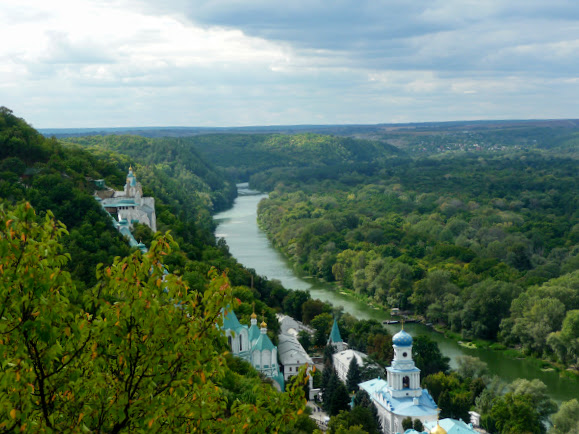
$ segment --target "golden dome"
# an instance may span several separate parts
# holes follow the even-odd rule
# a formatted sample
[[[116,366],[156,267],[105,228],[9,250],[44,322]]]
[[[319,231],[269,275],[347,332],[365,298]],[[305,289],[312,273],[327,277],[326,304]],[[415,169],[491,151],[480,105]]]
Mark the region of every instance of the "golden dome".
[[[261,328],[267,328],[267,325],[265,321],[264,321],[260,324]]]
[[[254,311],[251,315],[251,319],[257,319],[257,316]]]
[[[447,431],[439,425],[439,424],[438,420],[437,423],[435,427],[430,431],[430,434],[447,434]]]

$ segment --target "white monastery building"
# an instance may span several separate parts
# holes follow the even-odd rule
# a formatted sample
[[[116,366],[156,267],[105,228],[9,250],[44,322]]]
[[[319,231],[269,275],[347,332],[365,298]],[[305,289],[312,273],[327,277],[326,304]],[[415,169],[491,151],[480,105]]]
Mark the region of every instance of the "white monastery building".
[[[346,383],[349,370],[350,364],[353,358],[356,358],[357,364],[361,369],[365,364],[365,360],[367,357],[367,355],[361,352],[352,349],[348,349],[332,355],[334,367],[338,376],[342,382]]]
[[[429,423],[437,421],[437,405],[427,390],[420,387],[420,370],[416,367],[412,357],[412,348],[413,338],[406,332],[402,330],[393,337],[394,357],[391,366],[387,368],[387,381],[379,377],[359,384],[359,387],[368,393],[377,409],[384,433],[389,434],[402,432],[402,420],[408,417],[420,420],[425,426]]]
[[[136,222],[144,224],[151,228],[154,233],[157,229],[156,226],[155,199],[151,197],[143,197],[142,185],[136,179],[131,166],[127,175],[125,187],[122,191],[116,191],[109,189],[102,191],[96,193],[101,200],[101,204],[113,217],[117,217],[119,223],[126,222],[130,230],[133,229],[133,224]]]

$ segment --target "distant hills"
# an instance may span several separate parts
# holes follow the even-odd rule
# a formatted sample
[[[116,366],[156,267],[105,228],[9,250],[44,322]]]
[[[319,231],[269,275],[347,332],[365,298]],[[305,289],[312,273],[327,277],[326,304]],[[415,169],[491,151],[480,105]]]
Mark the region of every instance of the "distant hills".
[[[269,134],[273,133],[288,134],[311,132],[316,133],[349,136],[392,132],[397,131],[411,132],[416,131],[465,130],[480,130],[502,128],[527,128],[531,127],[552,128],[579,129],[579,119],[557,119],[555,120],[489,120],[407,123],[390,123],[367,125],[361,124],[339,125],[285,125],[234,127],[131,127],[109,128],[47,128],[37,130],[42,134],[46,136],[65,137],[95,135],[114,135],[121,134],[138,135],[148,137],[182,137],[209,134]]]

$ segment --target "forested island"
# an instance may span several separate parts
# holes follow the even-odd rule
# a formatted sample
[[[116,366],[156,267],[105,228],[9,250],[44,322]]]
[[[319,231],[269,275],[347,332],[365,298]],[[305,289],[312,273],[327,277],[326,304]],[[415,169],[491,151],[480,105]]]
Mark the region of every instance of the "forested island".
[[[247,325],[253,312],[260,312],[274,344],[280,327],[275,313],[283,312],[313,328],[314,334],[300,333],[302,347],[323,357],[324,373],[314,372],[314,386],[322,389],[331,432],[377,432],[381,427],[369,398],[357,390],[357,383],[377,376],[393,361],[392,337],[377,321],[360,321],[345,313],[338,320],[345,342],[369,355],[374,366],[352,374],[345,386],[332,374],[332,352],[326,340],[339,309],[311,298],[307,292],[290,290],[238,264],[222,241],[214,239],[212,214],[230,206],[236,195],[235,183],[248,180],[254,188],[271,193],[259,206],[259,223],[296,267],[386,309],[398,308],[466,340],[500,349],[513,348],[548,361],[564,375],[575,376],[579,362],[579,230],[576,131],[568,126],[550,127],[485,128],[469,133],[451,126],[442,131],[349,131],[344,135],[257,133],[163,138],[105,135],[58,139],[45,138],[7,108],[0,109],[1,285],[0,348],[4,354],[0,383],[0,431],[88,431],[314,432],[317,428],[306,405],[305,370],[281,394],[249,364],[231,356],[227,341],[220,331],[223,310],[234,309],[241,322]],[[462,359],[459,369],[453,372],[432,341],[416,336],[413,352],[425,386],[442,409],[441,417],[468,419],[468,410],[478,411],[488,432],[574,433],[578,428],[579,404],[576,399],[556,406],[542,383],[521,380],[505,386],[490,377],[479,360]],[[156,198],[158,234],[138,224],[133,234],[149,248],[146,254],[130,248],[93,197],[96,179],[120,189],[130,165],[139,175],[145,194]]]

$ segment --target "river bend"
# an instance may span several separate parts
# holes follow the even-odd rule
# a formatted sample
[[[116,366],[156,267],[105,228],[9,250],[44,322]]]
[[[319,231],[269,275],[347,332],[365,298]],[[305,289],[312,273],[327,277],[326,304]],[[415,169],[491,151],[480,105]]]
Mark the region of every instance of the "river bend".
[[[336,306],[342,305],[345,311],[360,319],[374,319],[382,321],[388,317],[386,312],[379,310],[340,291],[333,285],[298,275],[284,256],[274,248],[264,232],[257,226],[257,204],[268,195],[248,189],[247,183],[238,184],[238,196],[232,208],[216,215],[215,220],[217,224],[216,237],[225,239],[233,256],[246,267],[255,269],[258,274],[265,276],[270,280],[278,279],[286,288],[309,290],[312,298],[330,302]],[[517,378],[539,379],[547,385],[551,396],[559,402],[579,397],[578,382],[560,377],[558,373],[553,371],[544,371],[528,361],[507,358],[499,351],[480,349],[469,349],[462,347],[456,342],[420,324],[406,324],[405,329],[414,335],[425,334],[437,342],[443,354],[451,358],[451,367],[456,367],[456,356],[469,355],[477,357],[487,363],[490,371],[506,382],[510,382]],[[399,326],[386,326],[392,334],[398,332]]]

